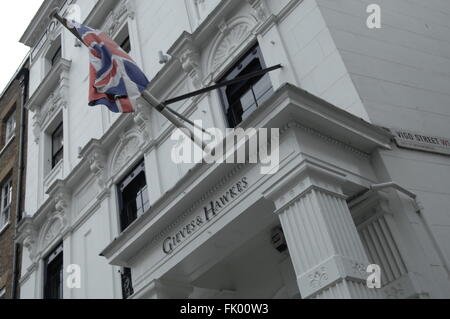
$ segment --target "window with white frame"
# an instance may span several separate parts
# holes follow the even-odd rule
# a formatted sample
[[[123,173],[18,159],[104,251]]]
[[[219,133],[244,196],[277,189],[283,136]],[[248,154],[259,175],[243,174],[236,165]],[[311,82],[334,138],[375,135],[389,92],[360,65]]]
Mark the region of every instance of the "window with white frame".
[[[61,58],[61,56],[62,50],[60,45],[59,47],[57,47],[55,52],[51,55],[50,61],[51,67],[55,66],[59,61]]]
[[[62,165],[63,160],[64,162],[64,132],[63,113],[62,111],[55,115],[54,117],[48,125],[43,129],[44,133],[43,140],[43,150],[42,150],[44,157],[43,169],[44,177],[47,178],[53,171],[57,175]]]
[[[61,122],[52,134],[52,169],[56,167],[63,159],[64,151],[64,138],[63,123]]]
[[[63,299],[63,246],[61,243],[56,249],[47,256],[44,261],[44,299],[53,299],[55,300],[59,299]]]
[[[131,54],[131,43],[128,25],[129,24],[125,24],[120,30],[114,38],[114,40],[127,54]]]
[[[120,212],[121,230],[123,231],[137,219],[148,211],[150,207],[150,204],[148,194],[148,188],[145,173],[145,165],[143,161],[117,186],[119,187],[118,191],[120,207]]]
[[[60,35],[57,39],[52,42],[50,47],[46,53],[44,57],[45,69],[45,74],[47,74],[51,71],[54,66],[56,66],[61,59],[62,57],[62,44]]]
[[[273,94],[273,89],[269,74],[266,74],[256,77],[227,86],[220,89],[220,93],[221,99],[230,128],[234,128],[247,118]],[[241,58],[228,72],[220,82],[229,81],[246,75],[255,72],[260,71],[266,67],[259,45],[256,45]]]
[[[8,179],[1,187],[0,192],[0,229],[1,230],[5,227],[6,227],[9,222],[10,214],[10,210],[12,199],[12,179]]]
[[[6,129],[5,134],[5,144],[9,142],[15,135],[16,125],[16,114],[14,111],[6,120],[5,125]]]

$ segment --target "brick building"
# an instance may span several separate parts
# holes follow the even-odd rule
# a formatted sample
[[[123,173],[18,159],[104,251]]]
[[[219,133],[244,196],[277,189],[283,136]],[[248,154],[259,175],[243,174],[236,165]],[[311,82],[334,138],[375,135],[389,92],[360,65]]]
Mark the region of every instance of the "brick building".
[[[17,71],[3,92],[0,97],[0,298],[9,299],[17,297],[17,274],[19,270],[16,261],[20,259],[20,246],[14,244],[15,231],[17,223],[21,218],[23,206],[25,186],[24,164],[26,160],[26,139],[27,131],[26,127],[27,113],[23,105],[25,101],[28,84],[28,57]]]

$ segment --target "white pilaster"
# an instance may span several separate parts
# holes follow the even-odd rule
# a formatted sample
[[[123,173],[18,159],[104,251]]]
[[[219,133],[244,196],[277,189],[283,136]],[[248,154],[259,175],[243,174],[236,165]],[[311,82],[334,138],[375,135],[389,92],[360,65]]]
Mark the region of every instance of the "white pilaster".
[[[414,258],[411,252],[416,250],[417,248],[412,249],[407,246],[418,246],[415,242],[418,235],[408,236],[409,232],[404,231],[405,226],[409,229],[407,221],[399,224],[397,221],[405,212],[401,209],[396,209],[392,204],[387,193],[379,192],[369,192],[362,197],[353,201],[350,205],[351,212],[353,216],[364,247],[371,263],[379,265],[381,269],[381,280],[383,297],[390,299],[400,299],[429,298],[430,289],[428,283],[432,281],[423,275],[417,276],[417,274],[424,273],[418,260]],[[403,229],[397,226],[402,225]]]
[[[258,24],[254,32],[257,37],[260,46],[263,53],[266,65],[268,67],[279,64],[283,65],[283,69],[272,72],[269,73],[274,91],[283,85],[283,84],[288,83],[299,86],[300,82],[297,76],[293,70],[295,69],[292,64],[292,61],[280,32],[278,23],[279,23],[278,19],[275,15],[271,14],[265,0],[246,0],[252,7]]]
[[[306,166],[301,172],[289,178],[281,185],[276,185],[267,196],[275,202],[276,207],[288,245],[302,298],[310,298],[325,299],[332,298],[355,299],[378,298],[378,291],[368,288],[366,283],[367,275],[366,270],[369,263],[360,238],[352,218],[340,185],[343,180],[337,174],[314,167]]]

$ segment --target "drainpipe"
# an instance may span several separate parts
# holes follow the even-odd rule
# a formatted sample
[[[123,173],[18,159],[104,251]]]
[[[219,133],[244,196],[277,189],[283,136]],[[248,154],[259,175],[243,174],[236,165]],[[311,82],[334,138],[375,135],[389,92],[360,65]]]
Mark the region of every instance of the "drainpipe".
[[[436,250],[444,268],[447,274],[448,278],[450,278],[450,272],[448,264],[445,255],[440,247],[436,238],[434,234],[431,229],[430,225],[424,215],[422,211],[421,205],[417,199],[418,196],[395,182],[389,182],[387,183],[377,184],[370,187],[371,190],[376,191],[387,189],[393,189],[398,191],[404,194],[414,200],[415,208],[416,208],[416,212],[420,217],[427,233],[432,241],[433,245]]]
[[[29,81],[29,69],[23,68],[19,73],[15,79],[19,81],[21,89],[21,94],[20,121],[19,144],[19,154],[18,171],[16,193],[16,208],[15,239],[17,235],[17,228],[22,218],[21,202],[22,198],[22,185],[24,166],[24,151],[23,153],[25,134],[26,116],[25,105],[27,101],[27,97]],[[13,255],[13,269],[12,292],[12,299],[18,299],[18,281],[20,277],[19,270],[19,262],[18,258],[21,250],[21,244],[15,244]]]

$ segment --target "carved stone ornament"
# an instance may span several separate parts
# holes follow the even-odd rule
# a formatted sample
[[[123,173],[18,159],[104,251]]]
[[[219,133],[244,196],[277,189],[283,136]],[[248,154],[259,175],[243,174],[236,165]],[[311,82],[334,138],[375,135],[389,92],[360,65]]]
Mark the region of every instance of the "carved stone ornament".
[[[105,25],[104,23],[103,29],[110,37],[114,36],[119,30],[122,26],[128,16],[133,19],[134,17],[134,11],[132,5],[127,3],[130,1],[122,0],[114,10],[110,14],[107,19]]]
[[[68,194],[63,190],[54,195],[55,201],[55,209],[56,211],[64,214],[68,206]]]
[[[387,299],[403,299],[406,297],[405,294],[405,290],[400,283],[395,285],[392,285],[392,286],[385,289],[384,288],[384,293]]]
[[[120,137],[120,141],[118,146],[117,146],[113,156],[111,172],[114,175],[119,172],[122,168],[126,166],[129,162],[138,152],[140,148],[140,142],[139,135],[134,132],[125,134]]]
[[[97,182],[100,187],[100,188],[104,188],[106,183],[105,170],[104,168],[106,164],[106,160],[105,156],[101,150],[94,150],[90,156],[89,160],[90,168],[91,172],[93,173],[97,180]]]
[[[23,238],[24,238],[22,243],[23,245],[27,250],[29,254],[30,260],[34,260],[36,256],[36,252],[37,236],[36,232],[33,228],[29,227],[23,231]]]
[[[256,19],[261,23],[267,20],[269,13],[266,5],[264,1],[265,0],[247,0],[247,1],[252,7],[254,11]]]
[[[41,114],[40,110],[37,110],[34,115],[33,118],[32,133],[33,131],[34,140],[36,144],[39,144],[41,132],[41,126],[40,124],[42,120],[41,118]]]
[[[144,141],[149,141],[151,138],[151,123],[150,108],[143,103],[139,102],[141,101],[136,101],[135,106],[136,104],[136,109],[134,115],[134,121],[137,126],[138,129],[141,134]]]
[[[39,142],[42,130],[54,116],[57,113],[63,109],[67,108],[68,103],[65,95],[66,89],[62,84],[51,93],[44,104],[42,108],[37,108],[33,117],[34,122],[32,130],[33,132],[35,142],[38,144]]]
[[[47,29],[47,33],[49,42],[51,43],[55,41],[58,38],[59,34],[59,30],[60,30],[58,22],[54,20],[52,20],[49,25]]]
[[[48,219],[44,226],[42,227],[40,237],[39,243],[39,247],[40,251],[46,250],[58,237],[62,236],[65,229],[67,225],[66,219],[62,213],[57,211],[52,214]]]
[[[315,289],[318,289],[323,287],[327,282],[329,278],[326,267],[321,267],[321,268],[312,274],[308,277],[310,281],[310,286]]]
[[[230,30],[228,34],[223,40],[217,49],[213,64],[213,67],[216,68],[232,54],[233,54],[236,50],[248,36],[250,32],[249,26],[244,24],[240,24]]]
[[[53,239],[57,237],[61,231],[63,227],[61,220],[57,219],[55,219],[47,230],[44,237],[44,244],[46,244],[50,243]]]
[[[200,65],[200,55],[198,51],[193,47],[189,47],[181,54],[180,61],[182,65],[183,70],[187,73],[192,80],[193,86],[197,89],[201,88],[202,84],[202,73]]]
[[[223,21],[219,26],[219,34],[214,43],[208,60],[209,72],[214,73],[219,69],[224,62],[233,57],[239,48],[242,48],[252,35],[252,31],[256,24],[256,22],[253,17],[238,17],[230,21]]]

